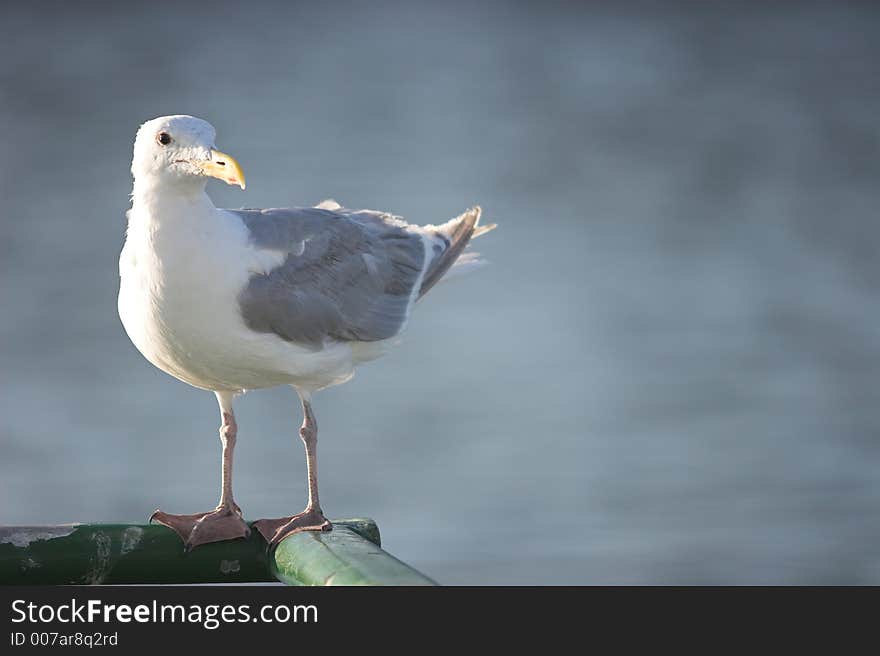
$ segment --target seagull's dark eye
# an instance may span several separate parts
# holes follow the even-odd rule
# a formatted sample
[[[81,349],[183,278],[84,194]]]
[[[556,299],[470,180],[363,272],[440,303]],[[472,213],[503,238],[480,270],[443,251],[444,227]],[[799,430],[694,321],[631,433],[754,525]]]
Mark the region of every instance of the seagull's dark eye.
[[[157,135],[157,139],[158,143],[164,146],[169,144],[172,140],[171,136],[166,132],[162,132]]]

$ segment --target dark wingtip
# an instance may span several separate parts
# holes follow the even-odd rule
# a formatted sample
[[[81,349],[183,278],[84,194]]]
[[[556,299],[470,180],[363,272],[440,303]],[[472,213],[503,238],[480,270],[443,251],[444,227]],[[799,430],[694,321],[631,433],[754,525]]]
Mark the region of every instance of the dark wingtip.
[[[476,205],[471,208],[451,221],[439,227],[438,232],[449,240],[449,246],[443,254],[432,265],[425,274],[419,293],[419,298],[423,297],[449,270],[462,253],[472,238],[493,229],[495,225],[483,227],[477,226],[482,212],[480,205]]]

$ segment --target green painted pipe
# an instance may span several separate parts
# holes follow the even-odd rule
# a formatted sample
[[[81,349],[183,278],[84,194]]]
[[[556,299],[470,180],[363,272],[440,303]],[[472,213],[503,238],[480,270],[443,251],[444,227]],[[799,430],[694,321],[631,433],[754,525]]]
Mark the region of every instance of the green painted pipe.
[[[334,523],[333,530],[325,533],[315,532],[304,532],[293,534],[285,539],[276,547],[271,565],[273,573],[281,581],[290,585],[346,586],[355,585],[423,586],[437,584],[430,579],[380,548],[377,527],[376,539],[363,539],[363,534],[353,526]]]
[[[249,538],[202,545],[186,555],[179,537],[172,530],[159,525],[101,524],[72,524],[56,526],[26,527],[0,527],[0,584],[135,584],[238,583],[275,581],[274,570],[283,575],[282,582],[295,585],[312,584],[321,576],[308,574],[311,568],[323,573],[329,566],[326,556],[315,553],[308,559],[294,558],[303,580],[292,578],[289,566],[270,567],[266,544],[255,529]],[[334,520],[334,531],[316,536],[317,541],[326,542],[329,550],[339,561],[336,568],[348,572],[341,580],[364,584],[381,584],[399,580],[404,581],[411,572],[421,579],[427,579],[380,549],[378,527],[370,519]],[[388,581],[380,580],[371,569],[365,569],[360,581],[353,573],[363,567],[364,554],[375,551],[399,565],[401,573],[391,567],[386,573]],[[305,534],[297,534],[284,541],[275,551],[289,561],[291,548],[295,550]]]
[[[160,525],[96,524],[0,528],[0,584],[78,584],[199,583],[273,581],[268,565],[265,544],[254,530],[250,538],[209,544],[184,554],[182,541],[172,530]]]

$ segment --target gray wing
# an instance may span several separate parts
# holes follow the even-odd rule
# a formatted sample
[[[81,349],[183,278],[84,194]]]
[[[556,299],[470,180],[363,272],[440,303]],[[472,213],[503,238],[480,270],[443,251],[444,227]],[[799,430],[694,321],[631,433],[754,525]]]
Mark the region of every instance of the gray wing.
[[[281,265],[266,273],[253,275],[239,297],[240,310],[247,326],[256,331],[274,333],[286,340],[320,349],[326,338],[344,341],[377,341],[395,336],[404,325],[420,279],[426,255],[422,237],[405,223],[393,216],[377,212],[314,208],[258,210],[228,210],[239,216],[250,232],[251,243],[258,248],[284,252],[288,255]]]

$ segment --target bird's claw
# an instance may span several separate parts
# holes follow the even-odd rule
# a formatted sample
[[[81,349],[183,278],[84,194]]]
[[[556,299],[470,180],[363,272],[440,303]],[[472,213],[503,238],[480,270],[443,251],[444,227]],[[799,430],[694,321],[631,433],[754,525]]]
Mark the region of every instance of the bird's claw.
[[[294,516],[275,519],[259,519],[252,524],[260,533],[270,546],[276,545],[288,536],[298,532],[307,531],[317,531],[326,532],[332,530],[332,524],[323,514],[320,509],[308,509]]]
[[[251,529],[242,518],[240,508],[236,507],[221,507],[212,511],[187,515],[172,515],[157,509],[150,517],[150,522],[157,522],[170,528],[176,532],[184,543],[184,552],[189,552],[194,548],[203,544],[233,539],[250,537]]]

